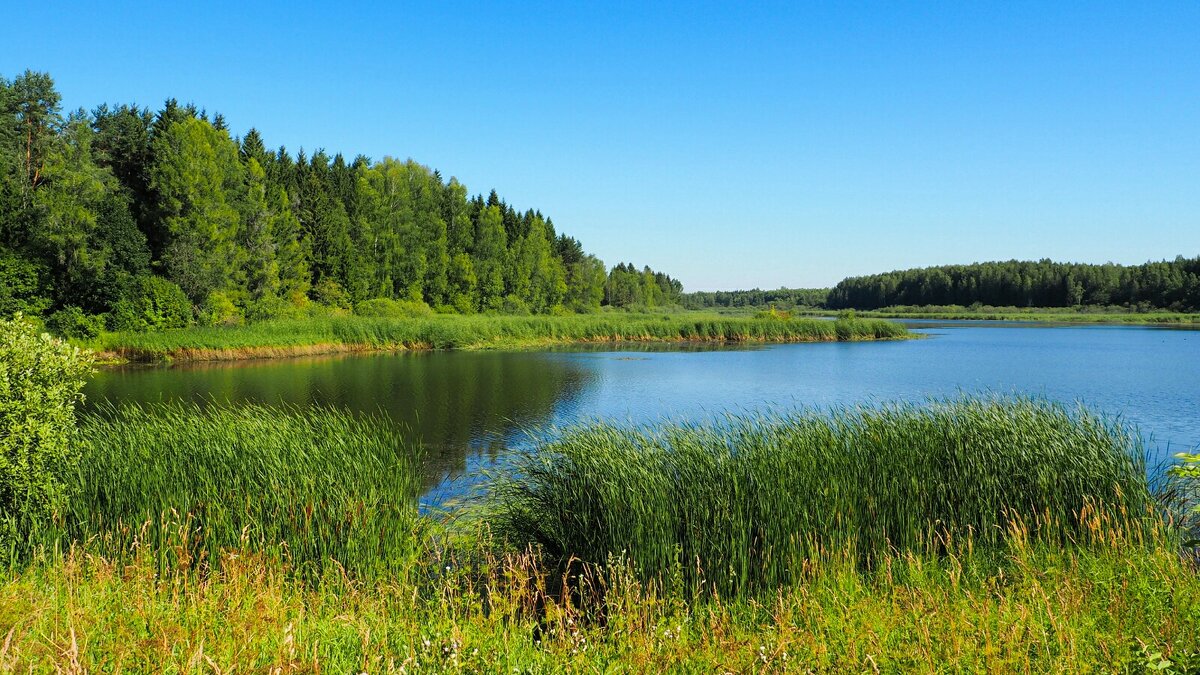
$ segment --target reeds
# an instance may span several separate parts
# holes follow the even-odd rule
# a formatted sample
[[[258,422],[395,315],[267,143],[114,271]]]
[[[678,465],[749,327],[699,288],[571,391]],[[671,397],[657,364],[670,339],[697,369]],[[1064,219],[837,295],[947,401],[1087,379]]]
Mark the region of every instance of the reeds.
[[[163,567],[201,568],[218,560],[224,552],[256,550],[278,554],[295,573],[313,577],[332,564],[358,576],[385,573],[405,563],[416,545],[418,480],[417,452],[388,420],[331,410],[171,403],[151,405],[103,406],[81,419],[81,435],[88,442],[72,480],[70,505],[53,530],[39,533],[40,540],[88,544],[89,550],[118,558],[137,547],[155,550]]]
[[[495,488],[495,525],[513,541],[537,543],[552,559],[602,563],[614,555],[634,566],[643,578],[683,584],[685,593],[712,592],[727,596],[798,583],[807,564],[848,550],[863,568],[893,553],[938,554],[956,540],[982,550],[1008,545],[1014,533],[1057,546],[1084,545],[1099,531],[1119,530],[1135,541],[1154,509],[1139,437],[1130,430],[1082,410],[1037,400],[962,398],[920,406],[905,404],[732,417],[719,423],[629,429],[603,423],[569,430],[556,439],[519,457],[513,478]]]
[[[713,315],[640,315],[604,314],[554,317],[464,316],[445,315],[422,318],[332,317],[305,320],[271,321],[236,327],[193,328],[152,333],[117,333],[104,335],[95,347],[129,360],[150,361],[166,358],[231,359],[286,354],[291,350],[310,353],[315,346],[328,351],[423,348],[444,349],[512,347],[582,342],[782,342],[898,339],[911,335],[900,324],[878,319],[839,320],[730,318]]]

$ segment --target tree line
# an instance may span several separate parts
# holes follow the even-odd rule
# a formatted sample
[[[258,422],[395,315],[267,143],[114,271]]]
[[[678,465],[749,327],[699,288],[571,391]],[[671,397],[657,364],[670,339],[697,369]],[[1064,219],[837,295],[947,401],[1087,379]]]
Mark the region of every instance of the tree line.
[[[519,211],[493,192],[469,197],[466,186],[412,160],[353,158],[267,148],[257,129],[233,138],[224,118],[169,99],[157,113],[134,105],[106,105],[64,114],[52,79],[47,74],[28,71],[10,81],[0,77],[0,314],[47,314],[60,310],[105,318],[112,329],[149,329],[199,321],[215,324],[293,315],[311,305],[344,309],[381,298],[402,306],[457,312],[557,313],[595,311],[602,307],[656,306],[678,302],[682,285],[663,273],[622,263],[610,271],[575,238],[557,232],[553,221],[535,209]]]
[[[830,289],[796,289],[782,288],[771,290],[764,290],[756,288],[749,290],[725,291],[700,291],[685,293],[681,299],[682,306],[689,309],[732,308],[746,307],[751,308],[760,308],[772,306],[782,310],[801,308],[823,308]]]
[[[1186,258],[1181,256],[1171,261],[1149,262],[1138,265],[1060,263],[1048,260],[992,262],[911,269],[844,279],[830,291],[826,305],[830,308],[872,309],[902,305],[980,305],[1026,307],[1117,306],[1137,310],[1158,309],[1181,311],[1200,311],[1200,257]]]

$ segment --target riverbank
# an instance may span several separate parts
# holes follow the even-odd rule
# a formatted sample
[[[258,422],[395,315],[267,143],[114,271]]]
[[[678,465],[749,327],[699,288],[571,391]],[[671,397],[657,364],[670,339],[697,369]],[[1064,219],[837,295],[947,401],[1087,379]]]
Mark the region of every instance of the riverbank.
[[[418,318],[333,317],[291,321],[274,321],[227,327],[201,327],[145,333],[107,333],[83,345],[96,351],[101,361],[106,363],[259,359],[350,352],[426,349],[523,349],[572,344],[638,342],[786,343],[908,339],[915,336],[898,324],[880,319],[823,320],[811,318],[774,318],[728,317],[704,314],[637,315],[608,314],[553,317],[462,316],[449,315]]]

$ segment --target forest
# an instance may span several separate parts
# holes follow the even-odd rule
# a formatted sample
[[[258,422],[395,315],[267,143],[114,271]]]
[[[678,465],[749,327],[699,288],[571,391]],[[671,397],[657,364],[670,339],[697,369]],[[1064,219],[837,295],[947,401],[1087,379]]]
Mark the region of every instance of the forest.
[[[681,303],[684,308],[698,310],[718,308],[760,308],[770,306],[783,310],[799,308],[822,308],[825,304],[830,289],[781,288],[772,290],[764,290],[756,288],[749,290],[725,291],[699,291],[686,293],[681,296]]]
[[[1082,306],[1119,307],[1140,311],[1149,310],[1200,311],[1200,256],[1188,259],[1181,256],[1171,261],[1153,262],[1137,265],[1060,263],[1048,260],[993,262],[912,269],[844,279],[830,291],[826,304],[829,309],[873,309],[903,305],[980,305],[1019,307],[1069,307]]]
[[[49,74],[27,71],[11,80],[0,77],[0,316],[22,313],[113,330],[140,331],[194,324],[221,325],[273,318],[296,318],[324,311],[362,311],[542,314],[597,311],[604,305],[620,308],[648,308],[677,303],[683,286],[666,274],[624,263],[610,269],[536,209],[518,210],[496,194],[469,196],[466,186],[412,160],[379,159],[268,149],[256,128],[236,139],[223,116],[169,99],[157,112],[129,103],[63,113],[60,95]]]

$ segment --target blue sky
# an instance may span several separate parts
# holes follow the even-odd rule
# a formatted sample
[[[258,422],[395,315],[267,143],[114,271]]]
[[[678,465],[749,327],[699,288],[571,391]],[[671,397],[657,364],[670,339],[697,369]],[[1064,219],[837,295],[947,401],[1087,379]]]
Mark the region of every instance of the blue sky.
[[[270,146],[414,159],[457,177],[474,193],[495,189],[517,208],[537,207],[609,264],[626,261],[668,271],[692,290],[831,285],[844,276],[915,266],[1011,258],[1134,263],[1200,251],[1200,2],[1175,3],[632,3],[345,3],[240,3],[19,3],[6,9],[0,32],[0,74],[11,77],[27,67],[52,73],[68,108],[129,101],[155,108],[172,96],[224,114],[235,134],[257,126]]]

